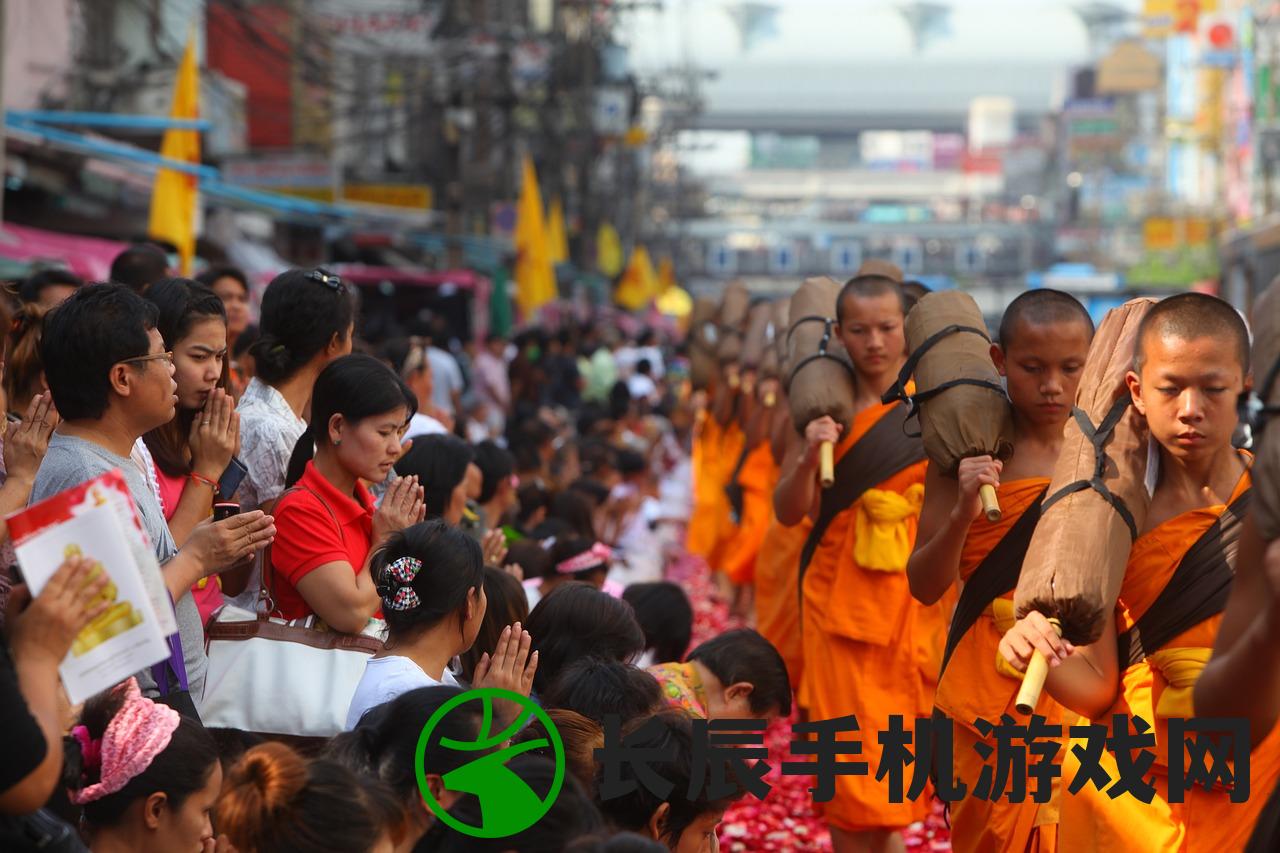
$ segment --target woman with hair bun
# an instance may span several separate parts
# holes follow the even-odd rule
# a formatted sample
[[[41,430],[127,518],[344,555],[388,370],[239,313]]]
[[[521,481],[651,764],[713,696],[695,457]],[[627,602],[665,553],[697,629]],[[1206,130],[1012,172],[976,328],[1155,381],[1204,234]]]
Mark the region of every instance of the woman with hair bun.
[[[92,853],[213,853],[215,847],[210,817],[223,780],[214,741],[199,723],[141,695],[136,679],[132,679],[89,700],[72,734],[80,748],[83,772],[79,787],[72,790],[72,802],[83,807],[83,827]]]
[[[216,809],[217,826],[238,853],[392,853],[398,843],[392,832],[398,832],[402,819],[401,807],[387,787],[374,777],[362,776],[335,761],[321,758],[308,761],[284,744],[272,742],[250,748],[229,773]]]

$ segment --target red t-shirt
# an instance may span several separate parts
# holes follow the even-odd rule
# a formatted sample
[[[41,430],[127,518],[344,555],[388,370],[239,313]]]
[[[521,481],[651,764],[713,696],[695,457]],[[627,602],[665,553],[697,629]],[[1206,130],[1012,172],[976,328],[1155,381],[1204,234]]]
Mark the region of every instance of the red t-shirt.
[[[295,587],[301,579],[320,566],[335,562],[348,562],[356,574],[362,571],[372,542],[372,523],[374,500],[366,488],[357,481],[354,496],[342,493],[316,470],[313,463],[308,463],[304,473],[294,488],[285,493],[275,506],[273,513],[277,535],[271,547],[272,569],[266,583],[274,599],[277,613],[288,620],[312,616],[314,612]]]

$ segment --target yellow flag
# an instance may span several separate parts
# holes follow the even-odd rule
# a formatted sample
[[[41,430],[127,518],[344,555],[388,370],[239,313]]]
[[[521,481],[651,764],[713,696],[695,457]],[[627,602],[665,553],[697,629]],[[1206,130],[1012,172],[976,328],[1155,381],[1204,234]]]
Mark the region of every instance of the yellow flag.
[[[569,261],[569,252],[566,228],[561,200],[557,198],[551,204],[548,217],[547,231],[551,250],[551,258],[554,263],[563,263]]]
[[[552,248],[548,236],[536,173],[531,159],[527,155],[523,162],[522,188],[518,205],[515,238],[517,258],[515,266],[516,297],[523,316],[527,320],[544,304],[556,299],[557,291],[552,258]]]
[[[195,223],[197,208],[198,178],[194,175],[170,169],[159,169],[153,187],[148,229],[151,236],[166,240],[176,246],[181,259],[182,275],[191,275],[195,244]],[[176,119],[199,119],[198,91],[199,85],[194,36],[188,40],[178,71],[169,116]],[[164,158],[195,164],[200,164],[200,146],[199,131],[170,129],[164,132],[160,153]]]
[[[630,261],[616,289],[615,298],[620,305],[629,310],[641,310],[658,297],[658,276],[654,269],[647,248],[638,244],[633,251]]]
[[[613,278],[623,271],[624,257],[620,238],[617,231],[611,224],[604,223],[599,226],[597,234],[597,267],[598,271],[609,278]]]
[[[659,290],[655,304],[661,314],[682,320],[689,316],[692,310],[693,303],[690,294],[679,286],[675,278],[673,261],[669,256],[664,256],[660,262],[658,274],[658,286]]]

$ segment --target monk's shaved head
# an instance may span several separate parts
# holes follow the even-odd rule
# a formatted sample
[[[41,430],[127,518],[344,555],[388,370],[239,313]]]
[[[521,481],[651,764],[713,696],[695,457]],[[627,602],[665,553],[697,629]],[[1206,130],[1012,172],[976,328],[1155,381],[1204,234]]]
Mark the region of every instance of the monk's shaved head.
[[[1055,290],[1042,288],[1025,291],[1014,299],[1006,309],[1000,323],[998,334],[1001,346],[1007,349],[1015,338],[1020,324],[1025,323],[1038,326],[1077,322],[1081,323],[1087,331],[1086,340],[1091,339],[1094,331],[1092,319],[1082,304],[1071,295]]]
[[[893,279],[882,275],[864,274],[850,279],[843,287],[838,296],[836,307],[837,319],[843,321],[842,312],[846,299],[851,296],[859,298],[875,298],[890,294],[896,296],[905,316],[906,306],[900,283]]]
[[[1232,341],[1243,372],[1248,373],[1250,365],[1250,342],[1248,329],[1241,315],[1228,303],[1216,297],[1194,292],[1188,292],[1169,297],[1152,306],[1141,321],[1134,358],[1134,371],[1140,374],[1146,357],[1145,349],[1151,336],[1156,335],[1187,341],[1208,337]]]

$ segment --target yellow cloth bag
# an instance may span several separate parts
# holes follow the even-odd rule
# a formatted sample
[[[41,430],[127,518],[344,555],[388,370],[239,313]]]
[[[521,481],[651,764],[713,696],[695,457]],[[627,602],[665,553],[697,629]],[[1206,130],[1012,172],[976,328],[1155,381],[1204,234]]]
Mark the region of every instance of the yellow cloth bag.
[[[864,569],[875,571],[904,572],[914,544],[909,520],[918,516],[923,502],[924,490],[923,484],[916,483],[909,487],[904,493],[869,488],[862,496],[856,506],[854,556],[855,562]]]

